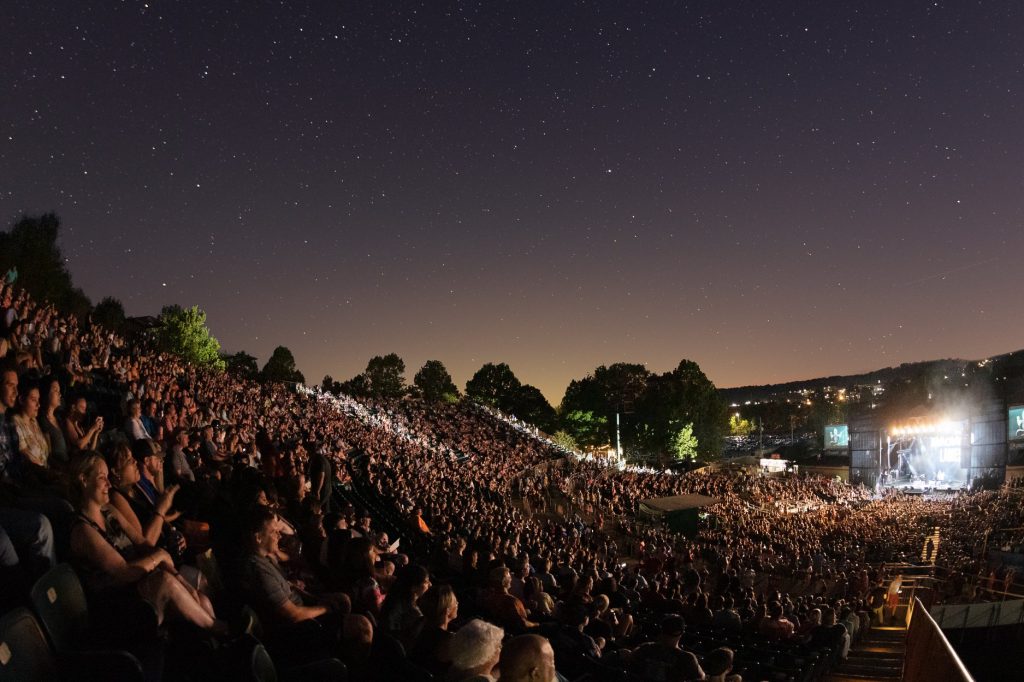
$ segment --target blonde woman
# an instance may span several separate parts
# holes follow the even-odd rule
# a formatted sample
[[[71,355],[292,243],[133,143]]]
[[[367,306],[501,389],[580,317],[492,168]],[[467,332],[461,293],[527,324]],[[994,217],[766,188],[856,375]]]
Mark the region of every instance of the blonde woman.
[[[226,631],[225,623],[217,620],[209,600],[185,582],[177,572],[168,553],[154,546],[115,509],[110,504],[110,484],[107,464],[98,452],[84,452],[72,462],[69,470],[70,480],[79,510],[71,535],[71,556],[74,564],[92,598],[90,604],[115,615],[129,601],[140,598],[152,605],[161,624],[168,617],[178,618],[205,630],[221,633]]]

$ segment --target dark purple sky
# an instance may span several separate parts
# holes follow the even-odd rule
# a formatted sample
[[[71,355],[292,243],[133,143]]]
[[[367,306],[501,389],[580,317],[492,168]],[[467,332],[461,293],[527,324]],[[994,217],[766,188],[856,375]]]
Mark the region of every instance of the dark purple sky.
[[[1017,0],[974,2],[601,2],[167,1],[15,0],[0,4],[0,215],[8,224],[22,212],[58,211],[64,221],[62,245],[74,278],[94,300],[116,295],[131,314],[155,314],[164,303],[199,304],[226,350],[248,350],[264,361],[276,344],[290,346],[309,381],[350,378],[375,354],[399,352],[412,374],[428,358],[442,359],[460,385],[485,361],[504,361],[557,404],[569,380],[607,362],[635,361],[661,372],[690,357],[720,386],[788,380],[940,357],[980,357],[1023,347],[1019,252],[1024,248],[1024,6]]]

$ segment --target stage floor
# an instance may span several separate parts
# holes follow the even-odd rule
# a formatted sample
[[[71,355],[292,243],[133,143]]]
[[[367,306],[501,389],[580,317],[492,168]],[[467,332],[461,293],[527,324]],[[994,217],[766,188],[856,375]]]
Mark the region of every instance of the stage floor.
[[[954,481],[946,480],[942,481],[934,480],[929,481],[921,480],[900,480],[886,485],[885,488],[896,489],[904,492],[911,493],[952,492],[964,489],[968,487],[967,481]]]

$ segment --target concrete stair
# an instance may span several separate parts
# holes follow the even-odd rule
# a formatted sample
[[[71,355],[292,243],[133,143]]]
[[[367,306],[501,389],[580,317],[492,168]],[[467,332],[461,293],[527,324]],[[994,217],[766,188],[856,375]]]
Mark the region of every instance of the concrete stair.
[[[850,651],[847,660],[842,662],[835,671],[828,675],[826,682],[899,682],[902,678],[903,663],[905,656],[905,645],[906,627],[872,627]]]
[[[922,545],[921,557],[921,561],[934,565],[940,546],[940,529],[937,527],[933,527],[932,534],[926,537]],[[930,556],[928,554],[928,542],[929,538],[933,543],[933,550]]]

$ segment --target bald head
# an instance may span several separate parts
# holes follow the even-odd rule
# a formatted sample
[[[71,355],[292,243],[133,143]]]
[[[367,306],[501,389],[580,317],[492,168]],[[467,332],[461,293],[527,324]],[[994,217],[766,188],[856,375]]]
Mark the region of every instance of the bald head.
[[[373,640],[373,629],[372,624],[369,619],[362,615],[356,614],[348,614],[344,616],[342,633],[344,641],[352,644],[356,646],[363,646],[367,647],[371,645]]]
[[[556,682],[554,655],[553,649],[546,638],[528,634],[515,637],[503,646],[499,665],[501,682]]]

